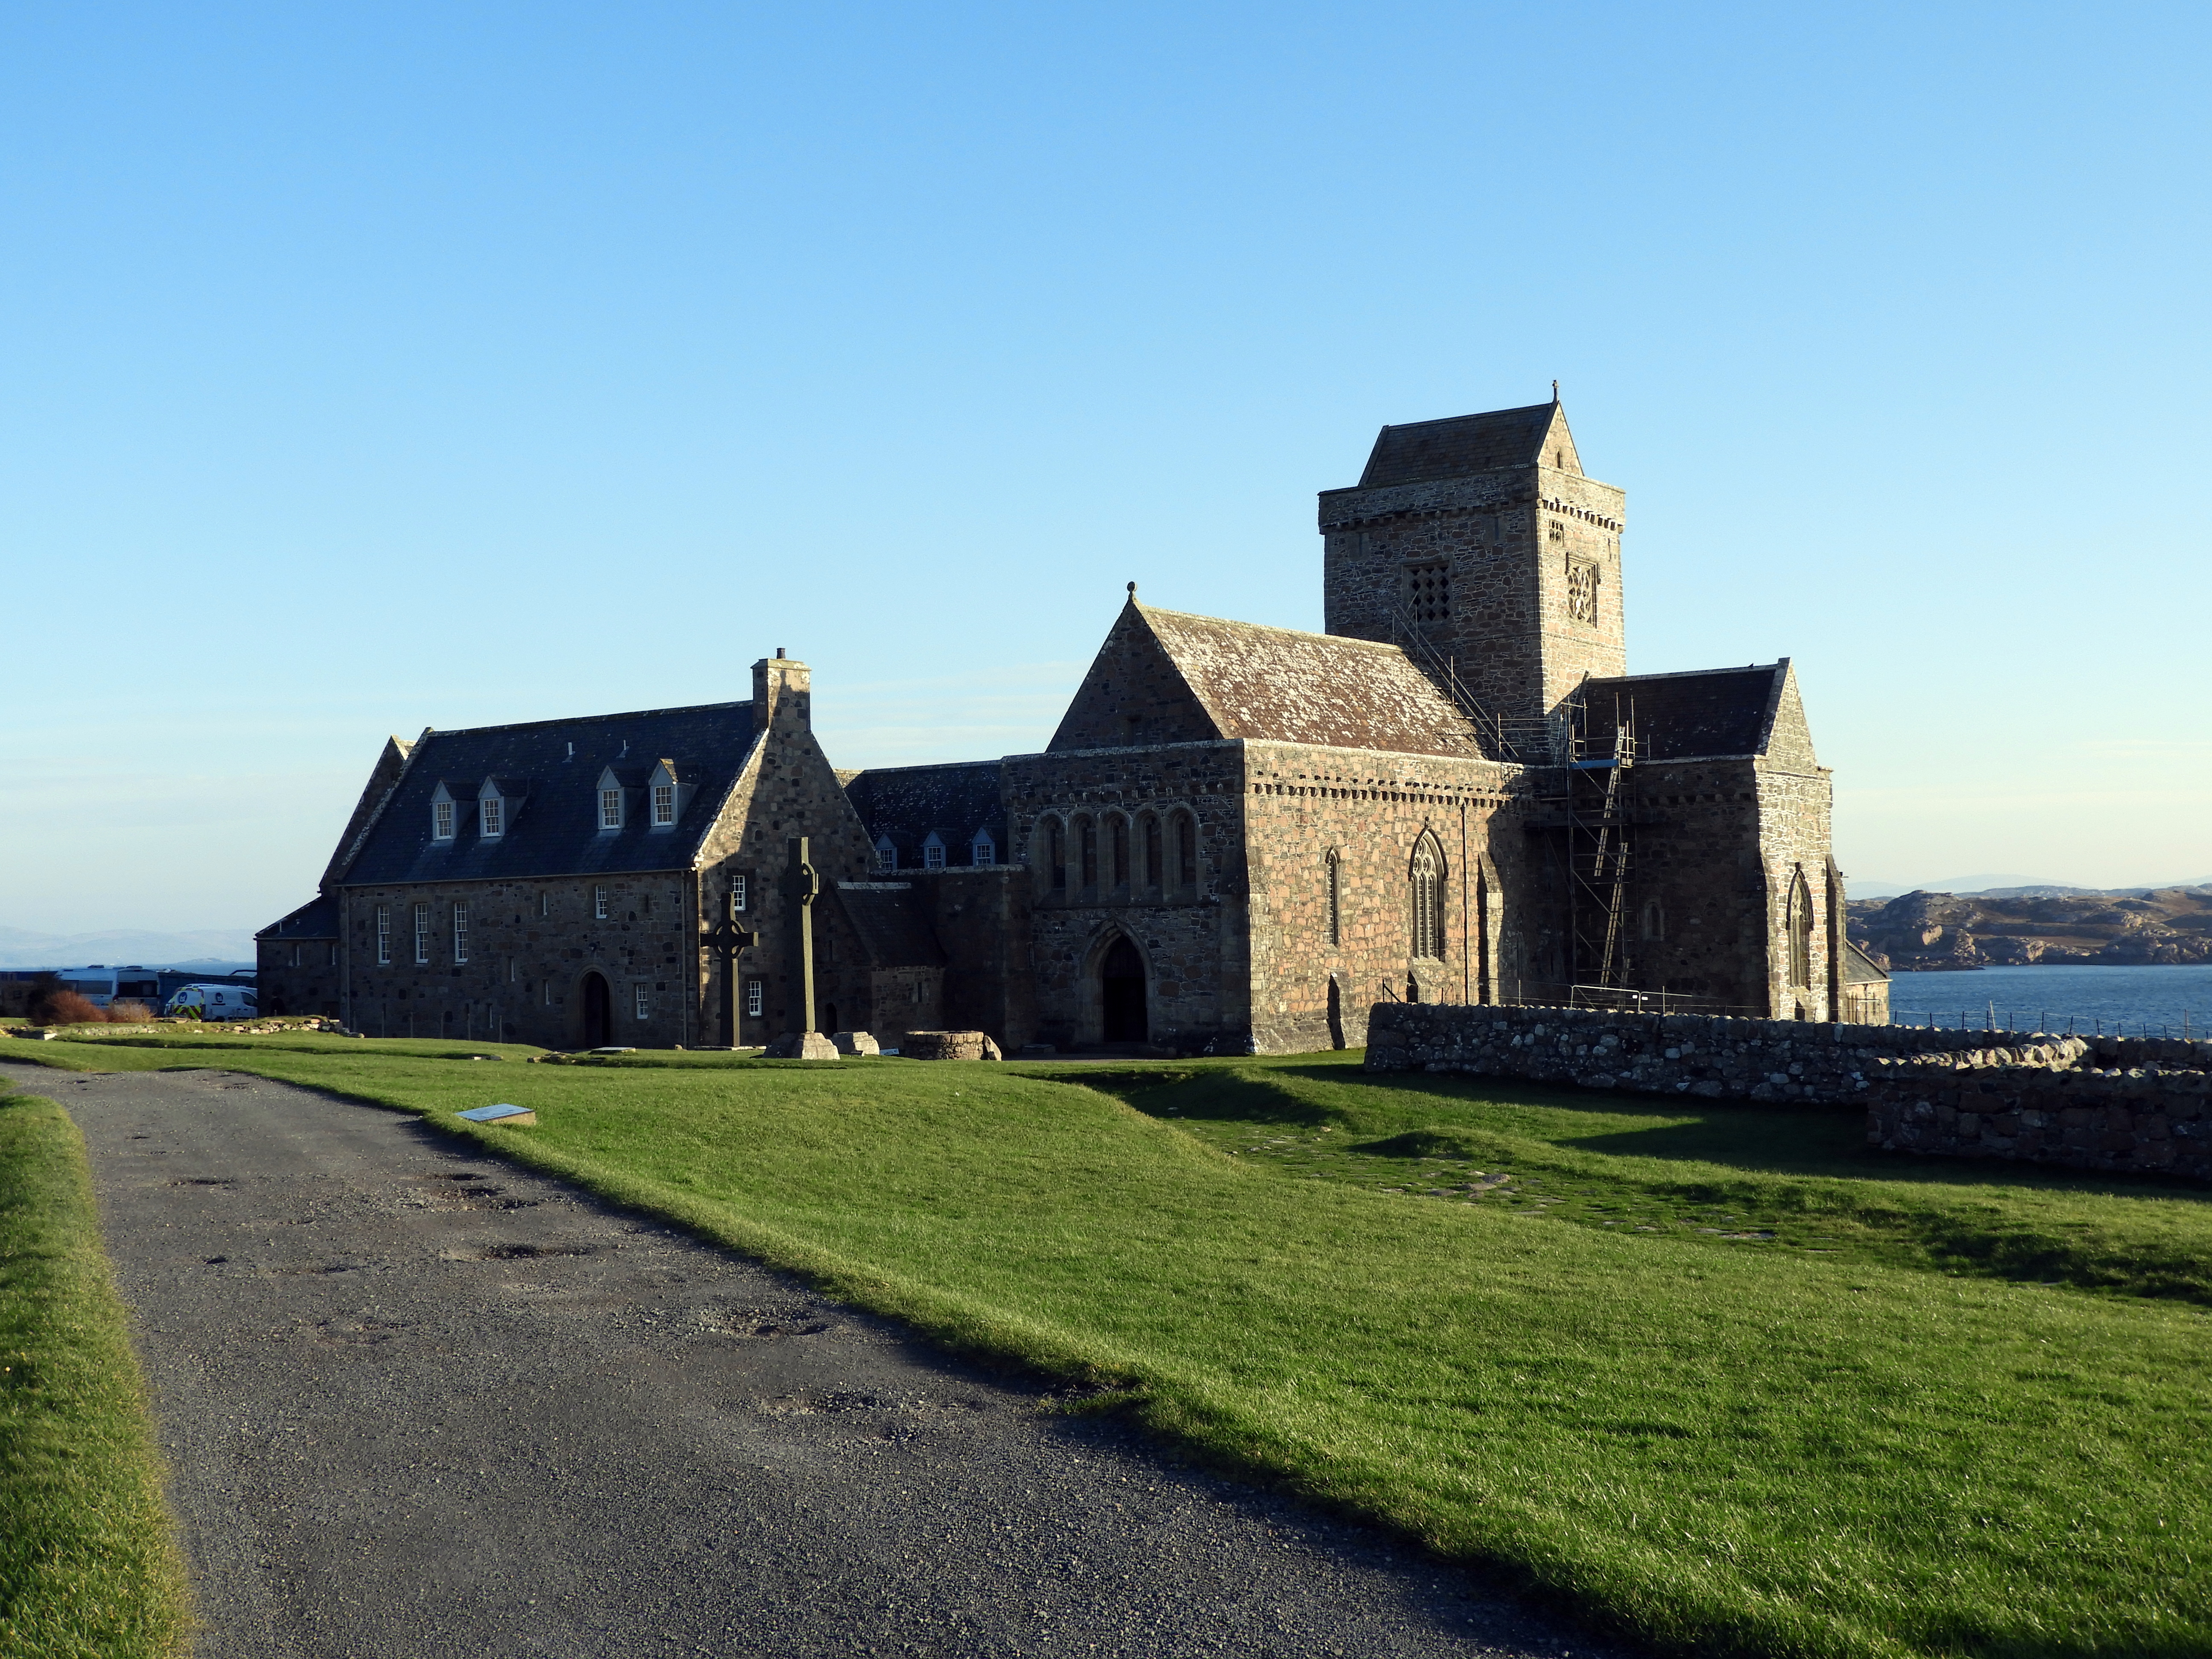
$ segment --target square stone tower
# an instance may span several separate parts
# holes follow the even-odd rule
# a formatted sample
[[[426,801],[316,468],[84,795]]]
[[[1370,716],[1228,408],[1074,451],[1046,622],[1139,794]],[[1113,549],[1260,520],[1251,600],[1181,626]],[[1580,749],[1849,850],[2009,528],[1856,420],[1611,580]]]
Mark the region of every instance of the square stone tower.
[[[1626,492],[1584,476],[1562,406],[1554,403],[1382,428],[1358,486],[1321,492],[1318,519],[1324,542],[1325,628],[1331,634],[1401,644],[1436,678],[1457,681],[1489,716],[1521,722],[1550,714],[1586,676],[1620,676],[1626,672],[1620,546]]]

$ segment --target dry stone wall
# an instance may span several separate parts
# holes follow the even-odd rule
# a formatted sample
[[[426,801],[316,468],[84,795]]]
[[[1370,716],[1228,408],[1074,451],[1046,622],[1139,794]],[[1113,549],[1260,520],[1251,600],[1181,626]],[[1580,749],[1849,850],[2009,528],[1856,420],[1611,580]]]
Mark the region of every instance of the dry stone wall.
[[[1887,1151],[2012,1159],[2101,1170],[2212,1178],[2212,1042],[2034,1036],[1990,1047],[1990,1032],[1570,1009],[1380,1005],[1370,1011],[1367,1070],[1508,1077],[1600,1090],[1866,1109],[1869,1143]]]

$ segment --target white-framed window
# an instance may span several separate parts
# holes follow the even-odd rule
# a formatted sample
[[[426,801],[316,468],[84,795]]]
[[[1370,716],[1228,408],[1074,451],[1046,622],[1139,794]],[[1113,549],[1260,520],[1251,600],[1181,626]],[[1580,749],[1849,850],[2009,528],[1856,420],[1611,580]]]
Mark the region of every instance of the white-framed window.
[[[391,950],[391,924],[389,906],[375,906],[374,917],[376,944],[376,962],[380,964],[389,964],[392,959]]]
[[[502,835],[503,812],[503,800],[499,796],[487,796],[480,799],[480,833],[484,837],[495,838]]]
[[[415,961],[418,964],[426,964],[430,961],[431,906],[427,902],[418,902],[414,907]]]
[[[652,821],[655,826],[672,825],[676,821],[676,788],[672,782],[653,784],[652,791]]]
[[[651,1009],[651,994],[649,986],[642,981],[635,985],[634,993],[635,1018],[641,1021],[649,1019]]]
[[[453,839],[455,832],[455,819],[454,803],[449,799],[434,799],[432,804],[434,839],[443,841]]]
[[[623,825],[623,791],[619,787],[605,787],[599,789],[599,827],[603,830],[619,830]]]
[[[607,890],[603,887],[594,887],[593,894],[594,919],[599,920],[606,920],[609,915]]]
[[[945,848],[941,837],[933,830],[923,843],[923,862],[925,869],[941,870],[946,866]]]
[[[732,907],[737,911],[744,911],[748,907],[748,878],[745,873],[734,873],[731,878]]]
[[[997,862],[995,845],[988,834],[979,832],[971,843],[971,858],[974,865],[979,866],[993,866]]]
[[[887,836],[879,836],[874,846],[876,872],[879,873],[895,872],[898,866],[896,847]]]
[[[453,907],[452,920],[453,932],[453,961],[457,963],[465,963],[468,959],[469,906],[457,902]]]
[[[746,981],[745,997],[745,1012],[749,1017],[758,1018],[764,1013],[764,981],[758,979]]]

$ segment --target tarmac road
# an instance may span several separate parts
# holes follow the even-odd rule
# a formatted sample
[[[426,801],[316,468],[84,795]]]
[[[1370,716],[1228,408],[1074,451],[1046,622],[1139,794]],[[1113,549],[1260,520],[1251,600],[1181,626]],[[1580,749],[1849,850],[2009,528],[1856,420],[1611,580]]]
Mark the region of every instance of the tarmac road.
[[[1048,1414],[1040,1391],[969,1367],[755,1264],[435,1136],[406,1117],[240,1074],[74,1074],[0,1063],[0,1074],[64,1102],[88,1139],[109,1250],[132,1306],[204,1623],[200,1659],[362,1659],[369,1656],[951,1655],[1593,1656],[1601,1650],[1385,1536],[1193,1469],[1112,1421]]]

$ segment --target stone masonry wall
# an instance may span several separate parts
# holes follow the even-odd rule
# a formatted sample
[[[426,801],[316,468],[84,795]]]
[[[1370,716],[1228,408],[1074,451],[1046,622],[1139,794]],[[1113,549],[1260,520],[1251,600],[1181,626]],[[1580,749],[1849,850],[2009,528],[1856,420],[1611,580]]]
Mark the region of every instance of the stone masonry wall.
[[[1605,1091],[1865,1108],[1869,1143],[1890,1151],[2033,1161],[2084,1168],[2212,1177],[2212,1042],[2038,1036],[1990,1048],[1989,1032],[1563,1009],[1382,1005],[1370,1012],[1367,1069],[1510,1077]]]
[[[1887,1059],[1877,1062],[1868,1091],[1869,1144],[1886,1151],[2030,1162],[2130,1173],[2159,1173],[2212,1180],[2212,1042],[2113,1042],[2101,1056],[2094,1042],[2058,1039],[2088,1060],[2111,1059],[2112,1066],[2019,1064],[2008,1050],[1979,1050],[1944,1059]],[[2160,1048],[2164,1060],[2125,1052],[2130,1048]]]
[[[1369,1008],[1379,994],[1402,997],[1410,983],[1421,1003],[1482,1000],[1518,975],[1527,836],[1519,829],[1518,768],[1490,762],[1255,742],[1245,744],[1243,830],[1250,887],[1249,904],[1254,1042],[1257,1053],[1292,1053],[1365,1044]],[[1413,957],[1411,859],[1423,834],[1433,834],[1443,857],[1444,944],[1441,958]],[[1336,927],[1332,939],[1328,859],[1337,858]]]

